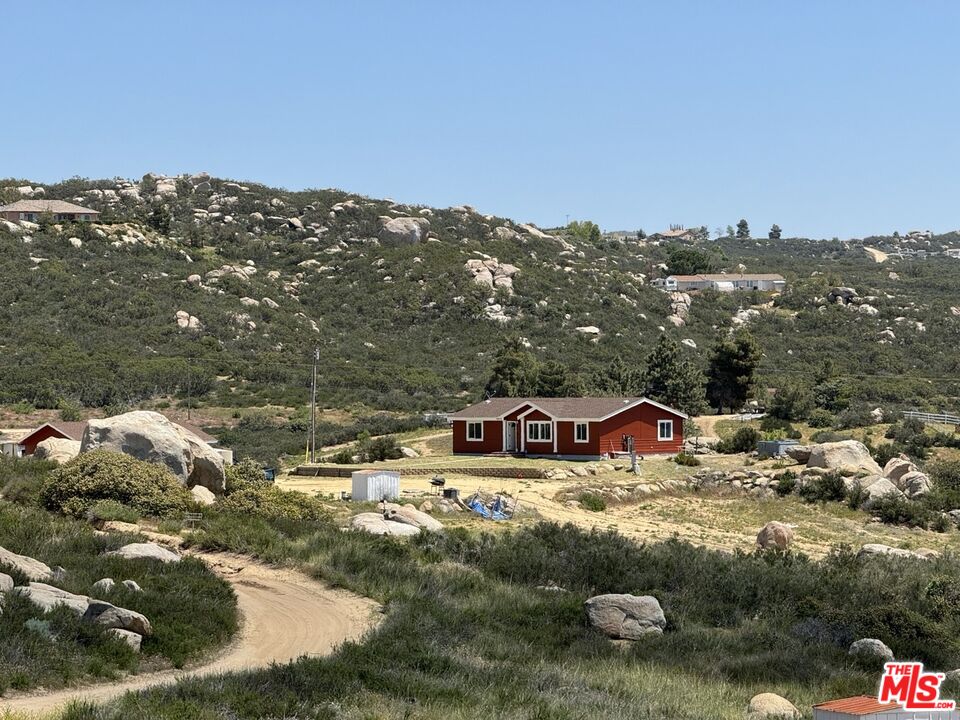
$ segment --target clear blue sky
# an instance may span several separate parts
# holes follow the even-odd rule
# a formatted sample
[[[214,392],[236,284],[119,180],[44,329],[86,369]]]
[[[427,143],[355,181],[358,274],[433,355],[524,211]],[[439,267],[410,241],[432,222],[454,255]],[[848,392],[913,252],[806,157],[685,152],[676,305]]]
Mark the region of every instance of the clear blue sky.
[[[724,226],[746,216],[756,234],[777,221],[788,235],[843,237],[921,228],[943,231],[960,227],[960,4],[953,2],[818,1],[638,2],[306,2],[180,2],[31,2],[3,6],[4,106],[0,112],[0,174],[49,182],[71,176],[104,177],[201,171],[292,188],[337,187],[372,196],[440,206],[468,203],[480,210],[549,226],[574,218],[592,218],[605,229],[660,229],[670,224]]]

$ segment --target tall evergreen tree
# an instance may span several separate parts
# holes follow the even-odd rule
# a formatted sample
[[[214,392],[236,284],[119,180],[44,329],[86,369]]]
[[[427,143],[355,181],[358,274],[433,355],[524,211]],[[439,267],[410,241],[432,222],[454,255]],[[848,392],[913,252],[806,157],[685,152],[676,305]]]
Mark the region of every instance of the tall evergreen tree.
[[[666,335],[661,335],[657,345],[647,357],[641,380],[644,396],[678,409],[687,414],[694,415],[700,414],[705,408],[705,378],[700,369],[683,355],[681,346]]]
[[[768,239],[775,240],[781,239],[782,231],[778,224],[773,224],[768,234]]]
[[[760,347],[747,331],[741,330],[734,335],[721,339],[714,347],[708,372],[707,399],[721,414],[725,406],[733,410],[741,408],[746,401],[752,385],[755,371],[760,362],[762,354]]]
[[[750,239],[750,232],[748,224],[746,219],[740,219],[737,224],[736,231],[736,238],[742,240]]]
[[[593,391],[603,396],[633,396],[642,394],[642,380],[640,370],[627,364],[619,355],[605,367],[595,372],[592,379],[592,387]]]
[[[537,387],[538,363],[534,355],[526,349],[518,337],[508,340],[496,354],[490,377],[485,385],[485,391],[489,396],[506,397],[519,397],[535,395]]]
[[[572,372],[561,363],[556,361],[549,361],[540,365],[537,380],[537,385],[535,395],[539,397],[581,397],[584,393],[583,385],[578,375]]]

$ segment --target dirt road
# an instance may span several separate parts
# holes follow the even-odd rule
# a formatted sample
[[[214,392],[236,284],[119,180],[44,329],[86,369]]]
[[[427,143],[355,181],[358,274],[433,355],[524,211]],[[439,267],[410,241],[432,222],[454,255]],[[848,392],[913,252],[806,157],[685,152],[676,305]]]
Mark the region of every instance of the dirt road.
[[[206,664],[186,670],[173,670],[131,677],[119,682],[53,692],[47,694],[0,698],[0,714],[7,711],[35,714],[54,711],[73,699],[104,702],[130,691],[141,690],[183,678],[255,668],[291,661],[305,655],[321,655],[329,653],[345,641],[359,638],[376,623],[377,603],[345,591],[332,589],[299,572],[262,565],[247,558],[223,554],[197,553],[216,572],[230,582],[237,594],[242,623],[239,635],[226,650]]]
[[[863,248],[870,257],[877,263],[881,263],[885,262],[889,258],[888,254],[874,248],[864,246]]]

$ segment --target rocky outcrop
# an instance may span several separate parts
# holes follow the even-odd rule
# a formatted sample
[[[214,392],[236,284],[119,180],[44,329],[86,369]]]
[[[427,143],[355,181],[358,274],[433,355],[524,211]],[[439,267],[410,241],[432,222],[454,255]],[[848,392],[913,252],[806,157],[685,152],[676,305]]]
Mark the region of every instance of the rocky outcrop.
[[[146,542],[148,543],[132,543],[106,554],[129,560],[153,559],[165,563],[169,563],[180,562],[181,558],[178,554],[168,549],[154,543]]]
[[[429,220],[423,218],[400,217],[387,220],[379,232],[379,239],[383,244],[396,246],[417,244],[424,238],[430,226]]]
[[[747,720],[793,720],[801,717],[799,710],[788,700],[774,693],[761,693],[751,698],[747,710]]]
[[[412,506],[387,503],[384,508],[383,516],[385,520],[397,523],[401,523],[429,531],[436,532],[443,529],[443,525],[429,515],[416,509]]]
[[[36,582],[31,582],[26,586],[21,586],[14,588],[13,592],[25,598],[44,612],[49,612],[60,606],[66,607],[79,616],[84,614],[90,602],[90,597],[77,595],[44,583]]]
[[[872,474],[880,475],[882,471],[880,467],[873,459],[869,451],[863,443],[853,440],[845,440],[836,442],[818,444],[810,447],[810,454],[807,461],[807,466],[851,472],[865,471]]]
[[[689,294],[681,292],[672,292],[669,294],[670,306],[670,311],[667,320],[678,327],[684,326],[692,304],[692,300]]]
[[[421,532],[419,528],[411,524],[390,521],[385,519],[381,513],[368,512],[370,513],[361,513],[352,517],[350,521],[350,529],[377,535],[408,536],[417,535]]]
[[[91,600],[83,613],[83,620],[90,622],[94,622],[108,628],[128,631],[143,636],[150,636],[152,632],[151,624],[145,616],[137,612],[123,608],[117,607],[109,603],[95,600]]]
[[[109,628],[107,631],[108,634],[122,641],[131,647],[132,651],[139,653],[141,649],[142,641],[142,635],[131,631],[118,628]]]
[[[873,508],[881,498],[890,498],[903,499],[905,496],[895,485],[886,478],[878,477],[872,478],[868,477],[861,481],[861,487],[865,493],[864,499],[861,503],[861,508],[868,510]]]
[[[191,494],[194,500],[201,505],[208,506],[215,504],[217,500],[216,495],[207,488],[199,485],[196,485],[191,490]]]
[[[216,493],[225,490],[224,460],[221,456],[197,436],[158,413],[147,411],[135,411],[105,419],[89,421],[81,442],[81,453],[99,449],[124,453],[145,461],[165,464],[186,486],[200,485]]]
[[[471,259],[466,261],[464,268],[472,277],[475,283],[491,290],[502,288],[506,290],[508,294],[513,294],[513,277],[519,273],[519,268],[511,264],[501,263],[495,258],[488,258],[482,259]]]
[[[64,438],[48,438],[37,444],[34,454],[34,458],[50,460],[62,464],[68,462],[80,454],[81,442]]]
[[[53,579],[54,574],[52,569],[44,563],[31,557],[17,554],[0,547],[0,567],[4,566],[13,568],[29,580],[32,581],[44,582]]]
[[[930,492],[932,485],[927,475],[919,471],[910,471],[901,476],[899,482],[893,483],[910,499],[917,499]]]
[[[891,458],[882,469],[882,475],[891,480],[895,485],[907,473],[918,471],[917,466],[904,456]]]
[[[666,620],[658,600],[652,596],[636,596],[628,594],[606,594],[592,597],[585,602],[584,606],[590,624],[612,639],[636,640],[651,634],[661,634],[666,626]]]
[[[801,464],[806,464],[810,457],[812,450],[811,446],[803,445],[796,445],[792,446],[788,446],[785,451],[788,456]]]
[[[775,521],[770,521],[759,532],[756,540],[757,546],[763,549],[776,548],[783,550],[787,549],[793,540],[794,536],[793,528],[789,525]]]
[[[884,643],[878,639],[868,638],[856,640],[850,647],[848,651],[849,655],[863,659],[881,662],[893,662],[895,658],[891,649]]]
[[[882,544],[874,543],[870,543],[862,546],[857,555],[858,558],[865,558],[881,556],[886,556],[917,560],[928,560],[937,555],[934,551],[926,550],[913,551],[899,548],[895,548]]]

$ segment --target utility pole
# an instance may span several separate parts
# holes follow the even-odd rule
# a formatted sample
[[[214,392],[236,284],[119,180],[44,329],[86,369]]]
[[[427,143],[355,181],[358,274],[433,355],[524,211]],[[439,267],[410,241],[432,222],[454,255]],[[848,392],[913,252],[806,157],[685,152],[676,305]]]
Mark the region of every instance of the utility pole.
[[[316,460],[315,446],[316,438],[316,397],[317,375],[319,356],[319,347],[315,347],[313,358],[313,364],[311,394],[311,418],[310,441],[310,462],[315,464]]]

